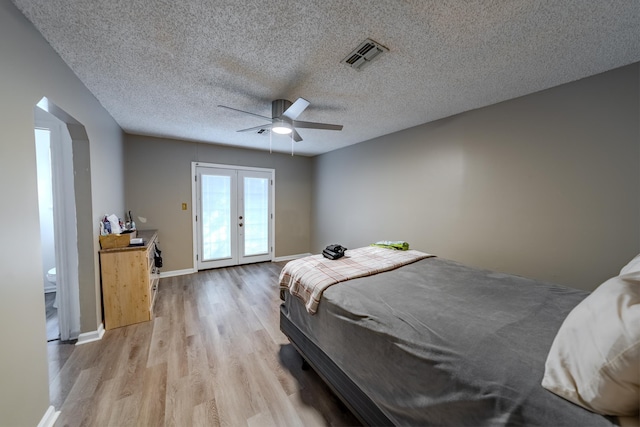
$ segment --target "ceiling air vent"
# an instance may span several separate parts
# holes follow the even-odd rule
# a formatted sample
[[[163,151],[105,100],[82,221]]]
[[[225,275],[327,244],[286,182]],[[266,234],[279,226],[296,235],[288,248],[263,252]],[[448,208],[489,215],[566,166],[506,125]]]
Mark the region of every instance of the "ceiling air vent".
[[[355,69],[359,70],[370,63],[375,58],[384,52],[388,52],[387,48],[370,39],[367,39],[358,46],[358,47],[345,58],[342,62]]]

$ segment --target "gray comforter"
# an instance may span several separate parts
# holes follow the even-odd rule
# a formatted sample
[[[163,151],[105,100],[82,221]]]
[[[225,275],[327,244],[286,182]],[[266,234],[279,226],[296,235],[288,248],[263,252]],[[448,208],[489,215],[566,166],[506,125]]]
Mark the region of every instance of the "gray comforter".
[[[475,426],[530,425],[552,426],[561,425],[590,426],[611,425],[611,420],[587,411],[546,391],[540,385],[547,353],[558,329],[569,311],[587,296],[585,292],[509,275],[471,268],[441,258],[429,258],[392,271],[335,285],[325,291],[316,315],[310,316],[297,299],[287,295],[285,314],[358,385],[396,425],[464,425]]]

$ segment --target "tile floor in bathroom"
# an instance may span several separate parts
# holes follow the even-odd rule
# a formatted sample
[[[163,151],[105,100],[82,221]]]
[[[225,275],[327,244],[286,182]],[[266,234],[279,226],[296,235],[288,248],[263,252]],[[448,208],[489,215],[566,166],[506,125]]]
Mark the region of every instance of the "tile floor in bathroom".
[[[59,338],[60,333],[59,332],[58,324],[57,309],[53,307],[55,299],[56,293],[54,292],[44,293],[45,298],[46,318],[46,333],[47,341],[51,341]]]

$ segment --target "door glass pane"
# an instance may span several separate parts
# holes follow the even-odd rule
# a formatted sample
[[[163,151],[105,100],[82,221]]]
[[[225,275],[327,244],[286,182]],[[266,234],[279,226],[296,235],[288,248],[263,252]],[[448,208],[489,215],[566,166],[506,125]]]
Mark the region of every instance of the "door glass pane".
[[[231,178],[227,176],[203,175],[201,177],[202,181],[201,185],[202,191],[201,197],[202,209],[202,225],[203,261],[231,257]]]
[[[268,179],[260,178],[244,177],[244,215],[245,213],[244,255],[247,256],[268,253],[268,233],[269,217],[268,200],[269,194]]]

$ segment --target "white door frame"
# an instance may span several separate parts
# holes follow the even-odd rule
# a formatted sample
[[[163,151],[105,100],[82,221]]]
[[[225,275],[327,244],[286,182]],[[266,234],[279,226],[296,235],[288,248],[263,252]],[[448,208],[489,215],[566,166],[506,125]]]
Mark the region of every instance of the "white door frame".
[[[80,315],[79,292],[77,233],[76,220],[76,204],[74,187],[72,141],[66,126],[58,119],[52,115],[36,107],[35,112],[35,127],[48,129],[50,133],[51,162],[53,186],[53,201],[54,239],[56,263],[56,288],[58,304],[58,321],[61,341],[66,341],[78,338],[80,331]]]
[[[197,166],[221,169],[268,172],[272,174],[273,180],[270,203],[272,210],[269,220],[270,222],[269,226],[271,231],[269,239],[270,253],[270,260],[273,261],[275,250],[275,169],[251,167],[234,165],[218,164],[202,162],[191,162],[191,175],[192,199],[191,203],[192,209],[192,240],[193,244],[192,249],[193,272],[199,271],[197,259],[198,251],[198,228],[197,224],[198,206],[197,200],[198,194],[197,175],[196,170]]]

